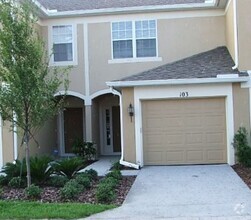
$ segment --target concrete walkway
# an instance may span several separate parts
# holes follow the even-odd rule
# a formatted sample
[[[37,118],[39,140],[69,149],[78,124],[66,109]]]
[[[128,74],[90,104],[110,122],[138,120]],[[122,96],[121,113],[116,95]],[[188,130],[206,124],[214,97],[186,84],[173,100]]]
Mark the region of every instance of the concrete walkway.
[[[105,219],[109,220],[118,219],[132,219],[141,220],[155,219],[192,220],[209,220],[213,219],[222,220],[251,220],[251,191],[228,165],[213,165],[211,166],[174,166],[146,167],[141,170],[123,205],[119,208],[92,216],[86,219]]]

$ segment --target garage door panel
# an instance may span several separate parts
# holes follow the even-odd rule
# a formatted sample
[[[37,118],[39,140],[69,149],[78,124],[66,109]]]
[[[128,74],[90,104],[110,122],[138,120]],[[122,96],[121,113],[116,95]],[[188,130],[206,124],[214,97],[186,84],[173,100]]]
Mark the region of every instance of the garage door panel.
[[[147,101],[142,101],[143,128],[144,163],[150,165],[189,164],[226,163],[227,158],[226,141],[225,98],[212,98],[208,99],[165,100]]]

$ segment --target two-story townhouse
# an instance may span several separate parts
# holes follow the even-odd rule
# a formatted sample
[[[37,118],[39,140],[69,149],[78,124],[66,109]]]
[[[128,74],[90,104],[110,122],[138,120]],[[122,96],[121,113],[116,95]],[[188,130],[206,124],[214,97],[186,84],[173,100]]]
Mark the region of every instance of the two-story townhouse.
[[[38,24],[49,54],[53,51],[50,66],[73,66],[69,76],[70,82],[65,107],[54,120],[47,122],[37,137],[41,148],[32,147],[32,154],[51,154],[56,148],[61,156],[71,155],[73,142],[77,137],[96,142],[99,155],[121,155],[120,163],[135,167],[147,165],[235,163],[234,150],[232,144],[234,134],[241,125],[250,129],[250,85],[249,81],[251,36],[251,29],[248,24],[249,18],[248,7],[251,3],[247,0],[147,0],[143,1],[125,0],[39,0],[34,2],[40,11]],[[17,148],[19,141],[16,136],[9,141],[5,134],[0,145],[0,155],[2,163],[10,160],[19,154]],[[61,90],[55,96],[61,96],[65,92]],[[3,142],[13,145],[13,150]]]

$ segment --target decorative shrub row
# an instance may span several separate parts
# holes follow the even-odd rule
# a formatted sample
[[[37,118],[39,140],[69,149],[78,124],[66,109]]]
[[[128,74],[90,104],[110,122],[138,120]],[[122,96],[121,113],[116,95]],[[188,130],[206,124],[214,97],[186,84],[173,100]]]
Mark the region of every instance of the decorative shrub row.
[[[121,172],[118,170],[114,170],[106,175],[104,179],[100,182],[96,191],[96,198],[99,203],[110,203],[115,200],[116,196],[115,190],[119,183],[122,177]]]

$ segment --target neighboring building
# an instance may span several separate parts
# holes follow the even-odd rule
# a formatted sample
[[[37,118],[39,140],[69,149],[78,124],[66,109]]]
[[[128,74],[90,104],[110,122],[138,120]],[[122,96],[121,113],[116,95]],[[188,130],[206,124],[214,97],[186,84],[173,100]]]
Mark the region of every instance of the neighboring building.
[[[249,24],[251,16],[248,10],[251,6],[251,2],[247,0],[96,0],[39,0],[34,2],[40,9],[39,28],[49,53],[54,49],[50,64],[52,66],[61,66],[74,65],[69,77],[70,84],[65,107],[55,120],[48,121],[37,137],[41,148],[32,147],[32,154],[52,154],[53,150],[58,149],[61,156],[71,155],[72,142],[77,138],[96,142],[99,155],[121,155],[121,163],[135,167],[147,165],[235,163],[234,149],[232,145],[234,134],[241,125],[250,130],[250,79],[249,75],[251,68],[251,28]],[[0,145],[0,164],[9,161],[22,154],[17,152],[18,140],[16,135],[11,139],[5,135],[13,135],[5,131],[0,132],[3,141]],[[60,96],[65,92],[61,90],[55,95]],[[11,152],[8,145],[14,146]]]

